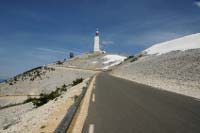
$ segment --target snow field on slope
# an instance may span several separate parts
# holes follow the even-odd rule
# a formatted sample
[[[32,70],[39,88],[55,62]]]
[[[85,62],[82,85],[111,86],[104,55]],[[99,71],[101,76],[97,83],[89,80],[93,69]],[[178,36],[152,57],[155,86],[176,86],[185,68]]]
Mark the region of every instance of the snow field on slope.
[[[107,55],[102,58],[104,60],[103,64],[106,65],[106,66],[101,69],[107,69],[111,67],[119,64],[125,60],[127,58],[125,56],[115,55]]]
[[[150,55],[154,54],[159,55],[173,51],[175,51],[179,50],[184,51],[190,49],[195,49],[200,48],[200,33],[195,34],[189,35],[184,37],[169,41],[162,43],[156,44],[149,48],[143,51]]]

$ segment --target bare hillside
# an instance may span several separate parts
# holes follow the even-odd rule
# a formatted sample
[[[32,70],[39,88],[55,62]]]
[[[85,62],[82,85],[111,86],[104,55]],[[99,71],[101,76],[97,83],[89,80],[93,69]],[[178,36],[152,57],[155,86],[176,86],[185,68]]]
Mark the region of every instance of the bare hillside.
[[[113,68],[111,67],[119,64],[125,60],[127,58],[124,56],[115,54],[111,54],[103,53],[105,54],[99,53],[85,53],[83,54],[78,56],[74,58],[69,60],[69,61],[60,62],[55,64],[51,64],[50,66],[55,66],[73,68],[87,69],[90,70],[103,70]]]
[[[0,83],[0,132],[41,132],[53,132],[54,130],[67,112],[70,107],[74,105],[76,98],[81,94],[83,90],[88,84],[91,77],[99,72],[99,71],[111,68],[112,67],[121,63],[126,57],[118,55],[97,53],[86,53],[65,61],[60,61],[44,66],[33,69],[18,75],[4,82]]]
[[[42,67],[26,73],[18,76],[13,79],[9,80],[8,81],[1,84],[0,83],[0,87],[1,95],[38,95],[42,93],[49,93],[54,90],[59,86],[65,84],[65,85],[69,85],[73,82],[72,81],[78,78],[84,78],[89,77],[95,73],[96,72],[84,70],[70,69],[71,68],[66,69],[62,69],[46,67],[42,68]]]
[[[120,66],[112,72],[118,76],[129,79],[134,81],[152,86],[174,92],[197,98],[200,98],[200,33],[196,33],[198,34],[193,34],[169,41],[153,45],[149,48],[143,51],[139,54],[130,58],[127,62]]]
[[[135,61],[131,62],[130,61],[120,66],[115,70],[112,72],[116,75],[120,77],[126,78],[134,81],[152,86],[174,92],[179,93],[197,98],[200,98],[200,49],[192,49],[194,50],[179,51],[175,51],[160,55],[149,55],[142,57]]]

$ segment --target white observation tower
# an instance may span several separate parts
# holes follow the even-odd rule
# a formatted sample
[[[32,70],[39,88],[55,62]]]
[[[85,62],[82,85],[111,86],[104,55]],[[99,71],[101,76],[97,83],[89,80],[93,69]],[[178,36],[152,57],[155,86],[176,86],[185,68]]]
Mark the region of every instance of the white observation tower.
[[[94,52],[100,52],[99,39],[99,32],[97,27],[96,33],[94,39]]]

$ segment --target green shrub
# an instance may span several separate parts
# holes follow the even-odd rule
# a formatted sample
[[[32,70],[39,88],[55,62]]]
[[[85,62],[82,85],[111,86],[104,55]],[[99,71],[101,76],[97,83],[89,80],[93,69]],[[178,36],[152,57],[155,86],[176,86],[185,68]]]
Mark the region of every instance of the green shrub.
[[[133,56],[130,62],[132,62],[136,61],[140,58],[144,56],[144,54],[143,53],[139,53],[141,54],[137,54],[136,56]]]
[[[60,89],[62,90],[60,91],[67,91],[67,87],[64,83],[63,85]]]
[[[75,95],[74,98],[75,103],[78,99],[80,97],[76,95]]]
[[[14,77],[14,80],[15,82],[18,81],[17,77]]]
[[[2,128],[4,129],[2,130],[5,130],[9,128],[11,125],[12,127],[12,123],[8,124]]]
[[[25,103],[32,102],[35,107],[37,107],[41,106],[45,104],[50,100],[52,100],[52,96],[51,98],[52,94],[51,96],[47,94],[40,94],[40,97],[38,98],[29,98],[23,102]]]
[[[72,52],[70,52],[69,55],[70,58],[73,58],[74,57],[74,53]]]
[[[64,63],[61,61],[57,61],[56,64],[58,65],[62,65]]]
[[[48,94],[41,93],[39,98],[33,98],[29,97],[28,99],[23,102],[25,103],[32,102],[35,107],[38,107],[43,105],[47,103],[48,101],[53,100],[60,96],[62,93],[62,92],[67,91],[67,88],[68,86],[64,84],[59,88],[56,88],[56,90],[51,92],[52,93]],[[74,86],[82,82],[83,80],[83,78],[79,78],[75,80],[74,80],[72,84],[72,86]],[[79,96],[75,96],[74,99],[76,100],[78,97]]]
[[[11,104],[1,107],[0,105],[0,109],[3,109],[15,106],[23,104],[24,103],[14,103],[16,104]]]
[[[60,88],[56,88],[56,90],[51,92],[50,94],[45,94],[41,93],[39,98],[33,98],[29,97],[28,99],[23,102],[25,103],[32,102],[35,107],[37,107],[41,106],[45,104],[49,101],[54,99],[58,97],[63,93],[61,92],[67,91],[67,86],[65,84]]]
[[[55,71],[55,68],[50,68],[51,71]]]
[[[131,55],[127,57],[129,58],[129,59],[134,57],[134,55]]]
[[[135,57],[132,55],[128,56],[125,60],[127,60]]]
[[[134,57],[130,62],[133,62],[138,60],[139,58],[138,57]]]
[[[74,80],[72,84],[72,86],[74,86],[82,82],[83,80],[83,78],[79,78],[75,80]]]
[[[130,60],[130,59],[134,58],[134,55],[131,55],[127,57],[124,61]]]
[[[39,127],[42,129],[46,127],[44,124],[43,126]]]

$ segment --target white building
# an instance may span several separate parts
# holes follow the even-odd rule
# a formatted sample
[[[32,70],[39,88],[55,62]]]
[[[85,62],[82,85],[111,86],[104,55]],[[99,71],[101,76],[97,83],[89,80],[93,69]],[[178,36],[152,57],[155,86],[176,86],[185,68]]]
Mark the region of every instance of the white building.
[[[96,33],[94,39],[94,52],[100,52],[101,50],[100,51],[99,41],[100,43],[99,36],[99,32],[97,28]]]

